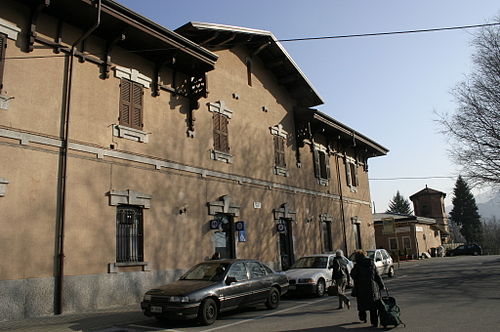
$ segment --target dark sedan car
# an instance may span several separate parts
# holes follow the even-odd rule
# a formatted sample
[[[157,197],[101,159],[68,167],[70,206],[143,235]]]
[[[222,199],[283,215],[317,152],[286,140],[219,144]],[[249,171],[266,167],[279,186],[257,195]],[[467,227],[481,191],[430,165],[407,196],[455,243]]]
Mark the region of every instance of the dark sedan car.
[[[469,255],[474,255],[474,256],[483,254],[482,253],[482,249],[479,245],[475,244],[464,244],[466,245],[461,245],[447,252],[447,256]]]
[[[209,325],[215,322],[219,312],[254,304],[265,304],[267,308],[273,309],[279,306],[280,298],[288,289],[288,280],[285,274],[277,273],[263,263],[253,260],[216,260],[201,263],[188,270],[179,280],[151,290],[145,293],[141,308],[146,316],[154,316],[158,319],[179,318],[197,318],[203,325]]]

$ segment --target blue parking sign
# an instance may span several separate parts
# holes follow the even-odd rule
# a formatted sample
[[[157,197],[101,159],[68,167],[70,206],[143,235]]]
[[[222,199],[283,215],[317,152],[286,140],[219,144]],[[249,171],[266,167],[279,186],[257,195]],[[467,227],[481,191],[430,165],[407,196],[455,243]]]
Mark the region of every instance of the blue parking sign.
[[[238,238],[239,242],[245,242],[247,241],[246,232],[245,230],[240,230],[242,231],[238,231]]]

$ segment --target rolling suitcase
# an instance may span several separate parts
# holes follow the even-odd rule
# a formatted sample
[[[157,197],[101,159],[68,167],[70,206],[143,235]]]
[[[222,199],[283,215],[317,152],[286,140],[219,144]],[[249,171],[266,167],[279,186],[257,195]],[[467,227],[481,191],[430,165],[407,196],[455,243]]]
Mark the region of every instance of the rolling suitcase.
[[[379,318],[380,324],[385,328],[390,325],[392,325],[395,327],[401,324],[406,327],[406,325],[401,321],[400,316],[401,311],[399,306],[398,306],[394,297],[389,296],[388,290],[386,288],[386,296],[381,295],[381,299],[378,302]]]

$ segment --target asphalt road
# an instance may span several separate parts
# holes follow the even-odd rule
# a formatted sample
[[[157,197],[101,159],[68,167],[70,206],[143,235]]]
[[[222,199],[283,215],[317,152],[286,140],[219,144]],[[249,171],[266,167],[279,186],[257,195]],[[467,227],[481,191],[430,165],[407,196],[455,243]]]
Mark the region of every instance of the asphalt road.
[[[426,260],[402,263],[394,279],[384,278],[391,296],[396,298],[402,311],[401,319],[406,323],[406,328],[401,326],[394,329],[407,332],[420,331],[489,331],[500,331],[500,256],[489,256],[471,257],[458,257],[434,258]],[[206,331],[293,331],[297,332],[350,331],[376,331],[367,323],[358,322],[355,299],[351,310],[337,311],[338,298],[326,296],[322,298],[284,298],[276,310],[266,310],[263,306],[222,314],[215,324],[207,327],[200,326],[193,321],[159,323],[155,320],[144,316],[135,309],[120,312],[88,314],[84,317],[60,317],[60,324],[47,318],[27,322],[18,326],[11,325],[11,329],[4,329],[9,325],[0,323],[0,330],[25,331],[141,332],[164,331],[176,332]]]

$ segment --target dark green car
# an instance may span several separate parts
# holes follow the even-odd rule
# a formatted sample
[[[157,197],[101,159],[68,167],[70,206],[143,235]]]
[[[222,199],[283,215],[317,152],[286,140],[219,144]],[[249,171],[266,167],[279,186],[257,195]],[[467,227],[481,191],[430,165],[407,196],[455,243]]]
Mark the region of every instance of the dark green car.
[[[213,324],[220,312],[251,305],[264,304],[269,310],[278,307],[280,300],[280,296],[286,293],[288,289],[288,280],[285,274],[277,273],[261,262],[254,260],[225,259],[204,262],[196,265],[189,270],[177,281],[147,291],[141,304],[141,308],[146,316],[153,316],[160,320],[169,319],[188,319],[197,318],[201,324],[208,325]]]

